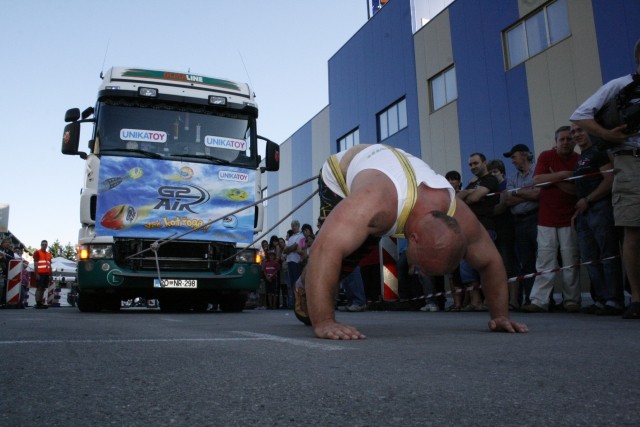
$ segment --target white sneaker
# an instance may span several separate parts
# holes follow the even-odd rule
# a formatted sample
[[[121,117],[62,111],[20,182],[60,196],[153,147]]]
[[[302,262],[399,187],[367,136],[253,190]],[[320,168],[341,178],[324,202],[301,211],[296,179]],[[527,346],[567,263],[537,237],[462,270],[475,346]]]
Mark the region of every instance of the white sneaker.
[[[346,306],[346,311],[351,312],[362,312],[366,310],[366,305],[363,305],[353,304],[347,307]]]
[[[439,307],[434,303],[427,303],[426,305],[420,308],[420,311],[427,312],[437,312],[439,311]]]

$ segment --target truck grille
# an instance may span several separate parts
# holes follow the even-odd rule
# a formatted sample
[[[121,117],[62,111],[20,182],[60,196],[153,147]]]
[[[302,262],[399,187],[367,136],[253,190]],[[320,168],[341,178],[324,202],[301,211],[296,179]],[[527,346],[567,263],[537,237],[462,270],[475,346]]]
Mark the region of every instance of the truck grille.
[[[230,243],[174,240],[163,244],[159,246],[157,257],[161,270],[184,271],[207,271],[218,272],[222,269],[230,268],[234,263],[234,257],[237,251],[234,245]],[[156,271],[156,255],[150,248],[155,240],[139,239],[121,239],[116,242],[114,247],[115,251],[114,256],[116,262],[119,266],[136,271]]]

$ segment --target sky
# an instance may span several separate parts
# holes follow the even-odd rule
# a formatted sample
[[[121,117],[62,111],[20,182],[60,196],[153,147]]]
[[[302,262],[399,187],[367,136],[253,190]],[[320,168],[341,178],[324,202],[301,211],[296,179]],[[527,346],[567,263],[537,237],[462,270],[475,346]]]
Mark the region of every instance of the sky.
[[[26,245],[38,248],[41,239],[76,245],[79,227],[79,197],[83,182],[84,163],[79,157],[62,155],[60,151],[66,109],[77,107],[81,110],[94,105],[101,73],[114,65],[183,72],[251,83],[259,106],[258,132],[280,144],[328,104],[327,62],[367,21],[366,0],[189,0],[112,0],[108,2],[67,0],[0,0],[3,20],[0,30],[2,65],[0,69],[0,155],[3,180],[0,202],[9,204],[8,229]],[[90,126],[84,125],[80,147],[86,150]]]

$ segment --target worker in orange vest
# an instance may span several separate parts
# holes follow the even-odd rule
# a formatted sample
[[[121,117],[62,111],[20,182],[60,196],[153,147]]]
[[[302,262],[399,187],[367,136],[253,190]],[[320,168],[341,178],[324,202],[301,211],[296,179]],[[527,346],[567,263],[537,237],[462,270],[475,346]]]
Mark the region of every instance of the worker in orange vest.
[[[36,300],[36,308],[49,308],[46,304],[43,303],[45,290],[46,290],[52,281],[52,277],[51,254],[47,250],[48,242],[44,239],[41,243],[41,249],[34,251],[34,270],[36,282],[36,287],[37,287],[35,296]]]

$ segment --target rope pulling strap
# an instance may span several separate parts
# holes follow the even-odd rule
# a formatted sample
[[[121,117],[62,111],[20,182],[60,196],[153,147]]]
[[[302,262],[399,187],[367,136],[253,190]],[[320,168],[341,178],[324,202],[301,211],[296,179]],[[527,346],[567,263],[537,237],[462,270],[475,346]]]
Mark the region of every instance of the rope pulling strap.
[[[575,180],[588,177],[594,176],[601,175],[605,173],[614,173],[614,169],[607,169],[609,170],[588,173],[586,174],[574,176],[563,179],[536,184],[528,186],[518,187],[520,188],[509,189],[491,193],[489,193],[484,197],[491,197],[489,196],[499,195],[503,193],[509,193],[517,191],[524,189],[533,189],[538,187],[542,187],[565,181],[569,182]]]
[[[266,197],[259,199],[252,203],[243,206],[233,211],[224,214],[208,222],[180,234],[170,236],[166,238],[157,240],[151,244],[149,248],[143,250],[128,256],[127,259],[129,259],[148,252],[152,250],[155,254],[157,263],[157,254],[160,247],[165,244],[206,227],[227,217],[227,216],[235,214],[244,210],[255,206],[268,200],[305,184],[318,178],[318,174],[301,182]],[[309,197],[305,200],[308,200],[312,197]]]
[[[159,281],[162,283],[160,270],[158,253],[161,246],[172,241],[199,230],[232,215],[257,205],[294,189],[314,180],[318,179],[319,175],[315,175],[298,183],[266,197],[257,200],[250,204],[241,207],[197,227],[180,234],[157,240],[150,245],[150,247],[127,257],[127,259],[140,255],[149,251],[153,252]],[[397,231],[403,230],[406,220],[417,199],[417,182],[411,166],[402,155],[396,151],[393,147],[389,147],[399,161],[406,175],[407,179],[412,185],[408,185],[408,193],[398,223],[394,237],[405,237]],[[318,193],[318,188],[270,228],[247,246],[250,247],[262,239],[270,232],[277,227]],[[328,163],[344,194],[348,195],[348,189],[338,161],[336,156],[332,155],[328,158]],[[512,191],[545,186],[564,181],[571,181],[585,177],[597,175],[604,173],[612,173],[613,169],[570,177],[560,180],[547,182],[504,191]],[[531,273],[527,275],[509,278],[509,282],[519,281],[542,274],[546,274],[583,265],[601,262],[618,257],[617,256],[595,261],[590,261],[585,263],[542,272]],[[421,297],[426,298],[445,294],[445,292]],[[503,192],[496,192],[485,195],[485,197],[497,195]],[[455,198],[449,211],[455,211]],[[223,262],[227,261],[237,255],[237,253],[223,260]]]

